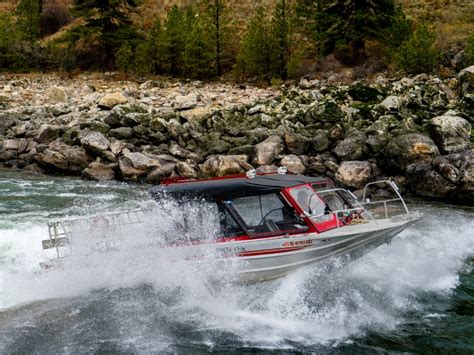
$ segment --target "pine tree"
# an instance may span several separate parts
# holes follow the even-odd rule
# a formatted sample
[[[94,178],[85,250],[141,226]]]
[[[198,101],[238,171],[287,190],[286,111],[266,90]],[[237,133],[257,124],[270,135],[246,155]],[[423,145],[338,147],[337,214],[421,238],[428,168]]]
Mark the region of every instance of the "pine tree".
[[[130,18],[130,13],[143,2],[141,0],[76,0],[76,4],[74,8],[75,12],[85,18],[85,24],[75,30],[71,38],[73,41],[85,36],[92,40],[97,40],[101,41],[104,49],[105,61],[105,66],[110,69],[114,67],[115,58],[114,53],[122,46],[124,42],[133,41],[137,38],[137,33],[132,26],[132,22]]]
[[[17,24],[18,28],[22,35],[23,39],[32,42],[39,37],[40,29],[40,10],[41,8],[39,0],[21,0],[18,5],[16,9],[17,19]]]
[[[250,22],[243,38],[239,53],[237,59],[237,68],[244,73],[248,75],[256,75],[265,79],[270,83],[272,77],[275,60],[275,50],[276,46],[272,32],[271,23],[267,17],[263,8],[259,7],[256,11],[255,15]]]
[[[210,37],[213,43],[214,59],[214,64],[217,76],[221,75],[225,69],[230,67],[233,60],[230,50],[230,23],[231,21],[228,10],[228,4],[223,0],[206,0],[205,4],[206,8],[206,15],[208,18],[210,33]]]
[[[132,67],[133,63],[133,50],[131,45],[129,42],[125,42],[116,52],[115,54],[116,62],[116,68],[123,72],[128,73]]]
[[[389,57],[394,58],[399,52],[400,48],[404,42],[408,39],[413,31],[412,30],[413,25],[411,20],[407,18],[404,12],[402,7],[400,5],[396,7],[395,13],[391,20],[391,25],[387,28],[384,41],[387,46]]]
[[[205,18],[198,17],[189,25],[191,26],[188,32],[183,59],[184,65],[187,75],[200,79],[203,79],[212,76],[214,72],[213,68],[215,56],[214,58],[213,44],[207,30],[209,25]]]
[[[394,0],[299,0],[299,12],[302,17],[307,16],[307,25],[312,33],[322,55],[326,55],[335,51],[339,50],[346,55],[348,61],[356,64],[361,62],[365,57],[365,41],[370,39],[381,40],[383,39],[384,30],[390,26],[392,17],[395,10]]]
[[[272,19],[273,31],[273,35],[276,46],[276,71],[279,75],[281,79],[286,80],[288,76],[288,65],[290,58],[290,25],[291,11],[287,0],[279,0],[276,6]]]
[[[425,23],[421,23],[417,25],[416,29],[406,41],[401,46],[396,57],[396,61],[399,67],[410,73],[423,73],[432,71],[439,61],[439,50],[435,45],[436,36],[435,32]]]
[[[182,69],[182,60],[185,48],[186,32],[185,33],[186,21],[182,11],[175,4],[168,13],[165,21],[158,53],[160,66],[167,72],[173,75],[179,74]]]

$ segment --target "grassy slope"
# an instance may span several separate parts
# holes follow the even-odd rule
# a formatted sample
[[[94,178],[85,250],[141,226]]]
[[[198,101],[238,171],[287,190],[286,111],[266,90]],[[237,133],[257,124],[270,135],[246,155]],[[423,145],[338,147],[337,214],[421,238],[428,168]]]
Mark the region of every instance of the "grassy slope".
[[[438,41],[440,46],[444,48],[449,48],[452,44],[462,42],[469,34],[474,33],[474,0],[396,0],[401,2],[409,15],[414,18],[422,18],[427,20],[436,26],[438,34]],[[184,6],[196,4],[199,0],[144,0],[144,4],[141,6],[138,14],[134,15],[134,20],[141,26],[145,28],[150,27],[156,16],[163,18],[168,10],[175,4],[180,6]],[[232,9],[232,20],[236,22],[237,27],[242,31],[245,27],[245,23],[253,14],[257,6],[265,6],[270,14],[276,2],[275,0],[227,0]],[[12,12],[18,0],[0,0],[0,13],[5,11]],[[70,4],[72,0],[55,0],[60,3]]]

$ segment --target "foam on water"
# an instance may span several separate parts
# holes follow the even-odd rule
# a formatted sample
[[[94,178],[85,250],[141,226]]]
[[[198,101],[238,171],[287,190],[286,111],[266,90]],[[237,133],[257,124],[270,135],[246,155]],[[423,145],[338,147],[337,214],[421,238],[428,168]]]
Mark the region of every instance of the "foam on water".
[[[178,235],[186,240],[197,238],[203,234],[212,236],[216,221],[214,215],[189,206],[170,205],[156,206],[146,199],[116,205],[113,198],[100,199],[97,194],[89,193],[91,201],[69,206],[64,215],[72,216],[111,210],[154,206],[152,234],[149,225],[137,227],[132,238],[125,242],[118,253],[94,255],[93,266],[84,266],[84,259],[76,258],[61,272],[39,273],[39,262],[46,260],[39,242],[47,236],[46,222],[49,215],[42,209],[32,218],[15,215],[15,223],[0,230],[0,324],[0,342],[20,337],[13,330],[32,325],[39,330],[44,323],[48,330],[51,326],[62,336],[37,342],[56,342],[49,348],[35,347],[46,352],[60,348],[75,352],[90,352],[111,339],[120,346],[114,350],[148,352],[173,351],[180,342],[217,350],[223,342],[244,347],[287,349],[342,344],[373,330],[392,330],[403,324],[415,313],[428,321],[441,316],[427,306],[427,295],[447,298],[459,282],[458,275],[467,257],[474,254],[474,220],[471,212],[440,207],[424,209],[425,218],[396,237],[391,244],[377,248],[362,258],[348,264],[341,258],[303,268],[281,279],[257,284],[214,283],[207,278],[213,264],[190,267],[188,263],[171,260],[166,249],[145,250],[136,247],[146,242],[165,241]],[[188,233],[184,232],[176,222],[182,220],[183,213],[190,216]],[[88,336],[90,327],[95,333]]]

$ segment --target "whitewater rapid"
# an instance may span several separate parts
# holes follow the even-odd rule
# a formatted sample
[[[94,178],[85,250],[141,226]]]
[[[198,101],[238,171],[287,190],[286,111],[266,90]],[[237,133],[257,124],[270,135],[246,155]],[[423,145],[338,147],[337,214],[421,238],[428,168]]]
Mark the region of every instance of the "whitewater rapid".
[[[45,260],[40,241],[48,234],[45,226],[32,223],[17,223],[14,228],[1,231],[0,246],[0,310],[10,310],[40,301],[75,298],[87,303],[91,294],[98,290],[134,290],[142,285],[150,285],[157,300],[169,293],[178,292],[168,304],[175,317],[207,332],[227,332],[254,346],[269,348],[291,347],[292,342],[305,345],[337,343],[362,334],[369,329],[392,329],[404,322],[404,315],[411,312],[423,312],[425,306],[422,295],[429,292],[440,295],[450,293],[459,281],[458,274],[466,258],[474,253],[474,221],[470,213],[441,209],[425,209],[425,218],[416,225],[404,231],[389,245],[382,246],[357,261],[347,264],[341,258],[330,262],[303,268],[279,280],[252,285],[225,284],[217,285],[208,282],[204,274],[195,269],[189,270],[184,263],[169,262],[164,255],[154,260],[128,261],[112,258],[101,264],[102,270],[79,268],[60,272],[40,273],[39,262]],[[117,307],[123,307],[119,298]],[[427,318],[437,314],[425,314]]]

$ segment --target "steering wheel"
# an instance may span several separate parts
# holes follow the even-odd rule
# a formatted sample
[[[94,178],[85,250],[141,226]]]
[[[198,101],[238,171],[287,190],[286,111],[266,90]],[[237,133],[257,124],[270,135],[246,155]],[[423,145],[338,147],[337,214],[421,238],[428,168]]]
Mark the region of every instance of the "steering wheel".
[[[281,208],[275,208],[271,210],[264,215],[258,224],[258,226],[261,226],[265,220],[266,220],[267,216],[276,211],[281,210]]]

